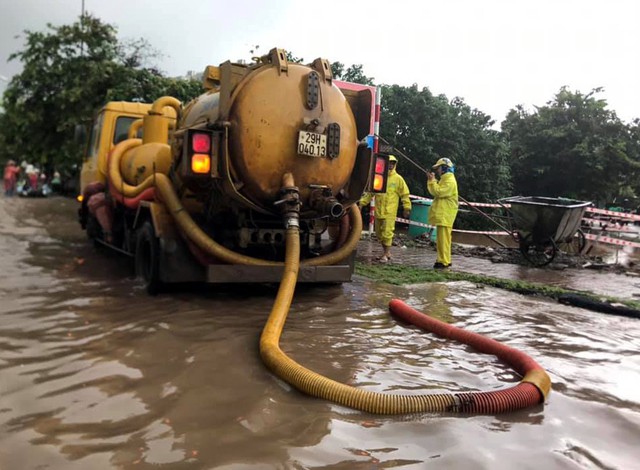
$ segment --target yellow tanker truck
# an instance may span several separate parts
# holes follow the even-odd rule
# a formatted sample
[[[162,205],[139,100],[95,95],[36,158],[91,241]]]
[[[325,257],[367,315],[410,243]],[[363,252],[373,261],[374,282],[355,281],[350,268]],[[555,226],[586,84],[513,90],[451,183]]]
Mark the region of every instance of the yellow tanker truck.
[[[297,363],[282,351],[279,342],[297,282],[341,282],[351,280],[355,248],[363,225],[357,203],[365,189],[385,191],[388,159],[374,154],[366,139],[372,132],[377,106],[374,89],[333,80],[329,63],[319,58],[309,65],[288,64],[284,51],[275,49],[251,66],[227,62],[206,69],[204,79],[207,92],[183,107],[175,98],[163,97],[151,104],[108,103],[97,116],[82,172],[82,205],[79,210],[80,222],[92,239],[135,258],[136,271],[152,294],[165,283],[183,281],[234,282],[280,282],[275,301],[260,338],[260,355],[271,371],[300,391],[367,412],[389,414],[436,412],[498,413],[543,403],[551,387],[548,375],[533,359],[507,346],[430,318],[395,299],[389,306],[401,318],[447,338],[455,338],[486,353],[492,353],[510,363],[524,377],[520,383],[505,390],[424,395],[391,395],[355,388],[324,377]]]
[[[287,228],[298,227],[300,248],[300,267],[298,282],[343,282],[351,279],[362,222],[357,203],[364,190],[384,190],[387,166],[386,158],[374,155],[368,137],[373,134],[376,88],[335,81],[328,60],[318,59],[308,65],[289,63],[282,49],[274,49],[251,66],[228,62],[206,68],[203,78],[205,93],[184,106],[176,98],[162,97],[152,104],[130,103],[109,103],[100,111],[94,123],[81,174],[80,222],[90,238],[134,258],[137,273],[151,293],[170,282],[278,282],[283,274]]]

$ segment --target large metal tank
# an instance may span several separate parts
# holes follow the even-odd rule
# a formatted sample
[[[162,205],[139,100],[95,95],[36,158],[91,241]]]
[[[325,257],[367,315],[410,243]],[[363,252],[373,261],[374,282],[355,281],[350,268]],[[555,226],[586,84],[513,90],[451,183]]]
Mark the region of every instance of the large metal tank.
[[[292,173],[304,207],[309,204],[310,194],[319,187],[325,187],[325,194],[337,195],[347,184],[354,168],[358,143],[355,119],[349,104],[339,89],[310,66],[289,63],[286,71],[273,64],[266,64],[250,71],[234,86],[230,94],[227,116],[220,116],[220,91],[213,91],[200,97],[185,107],[178,129],[197,127],[205,123],[209,126],[222,125],[219,121],[224,118],[228,132],[228,150],[229,172],[239,193],[253,203],[263,208],[272,208],[282,184],[282,175],[287,172]],[[315,153],[320,155],[304,155],[305,147],[300,145],[303,138],[311,139],[311,146],[306,147],[306,153]],[[313,143],[322,136],[325,142]]]

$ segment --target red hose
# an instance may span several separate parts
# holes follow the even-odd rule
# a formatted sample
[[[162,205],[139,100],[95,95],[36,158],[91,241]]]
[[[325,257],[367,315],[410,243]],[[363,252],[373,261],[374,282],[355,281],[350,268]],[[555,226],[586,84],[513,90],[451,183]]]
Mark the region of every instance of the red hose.
[[[137,209],[141,201],[151,201],[155,199],[155,188],[153,187],[143,190],[140,194],[135,197],[126,197],[121,194],[117,189],[110,185],[109,187],[110,193],[113,199],[124,205],[130,209]]]
[[[498,413],[526,408],[543,402],[550,391],[551,383],[549,376],[539,364],[525,353],[482,335],[461,329],[428,316],[410,307],[399,299],[394,299],[388,305],[393,314],[408,322],[442,337],[459,341],[472,347],[480,352],[494,355],[509,365],[524,377],[519,384],[504,390],[488,392],[459,392],[453,394],[460,403],[457,411],[471,413]]]

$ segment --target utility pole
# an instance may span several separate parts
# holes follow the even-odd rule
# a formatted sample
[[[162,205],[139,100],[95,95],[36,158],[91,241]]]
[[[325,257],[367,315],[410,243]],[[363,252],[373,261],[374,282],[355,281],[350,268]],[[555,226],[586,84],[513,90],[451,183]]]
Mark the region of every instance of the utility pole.
[[[81,0],[81,34],[84,33],[84,26],[85,6],[85,0]],[[81,57],[83,57],[84,41],[82,38],[81,43]]]

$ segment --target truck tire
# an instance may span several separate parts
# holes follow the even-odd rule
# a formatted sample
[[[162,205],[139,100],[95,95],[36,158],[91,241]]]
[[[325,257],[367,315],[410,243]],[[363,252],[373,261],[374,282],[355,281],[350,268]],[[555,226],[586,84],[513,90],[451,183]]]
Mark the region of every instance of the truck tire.
[[[162,285],[160,278],[159,268],[160,264],[160,244],[152,224],[150,221],[145,221],[141,227],[136,231],[135,264],[136,277],[142,280],[145,288],[150,295],[156,295],[161,291]]]
[[[88,240],[93,244],[94,248],[99,249],[103,246],[98,240],[102,239],[102,229],[98,221],[94,215],[88,214],[86,220],[86,232]]]

